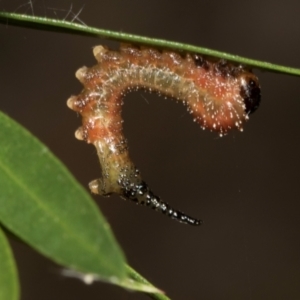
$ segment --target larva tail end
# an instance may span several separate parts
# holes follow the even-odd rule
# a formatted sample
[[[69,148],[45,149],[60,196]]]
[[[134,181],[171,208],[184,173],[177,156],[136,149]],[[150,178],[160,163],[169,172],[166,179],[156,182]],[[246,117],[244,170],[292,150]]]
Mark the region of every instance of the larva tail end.
[[[156,209],[159,210],[163,213],[169,216],[173,219],[185,224],[196,226],[203,224],[203,221],[189,216],[182,212],[177,210],[175,210],[168,205],[168,204],[164,202],[159,199],[159,207]],[[158,197],[156,195],[156,201]]]
[[[134,183],[126,181],[126,183],[123,187],[123,198],[135,202],[135,203],[147,206],[157,211],[159,211],[168,216],[182,223],[196,226],[201,225],[203,221],[193,218],[189,216],[184,213],[174,209],[169,206],[169,204],[163,201],[151,191],[146,183],[142,181],[138,183]]]
[[[171,217],[176,220],[177,220],[182,223],[195,226],[198,226],[203,224],[203,221],[198,219],[193,218],[189,216],[188,216],[182,212],[178,211],[175,211],[171,209],[169,210],[173,212],[172,213]]]

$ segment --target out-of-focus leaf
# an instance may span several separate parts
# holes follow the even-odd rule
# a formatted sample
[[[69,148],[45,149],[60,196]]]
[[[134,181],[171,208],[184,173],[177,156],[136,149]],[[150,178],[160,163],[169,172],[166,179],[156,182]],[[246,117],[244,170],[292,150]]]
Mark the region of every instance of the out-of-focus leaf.
[[[0,300],[15,300],[19,299],[19,289],[18,276],[13,255],[9,244],[3,232],[0,227]]]
[[[85,273],[95,274],[101,279],[113,282],[124,281],[127,277],[124,257],[107,223],[89,195],[73,177],[60,161],[40,142],[26,130],[4,114],[0,113],[0,222],[20,238],[44,255],[69,268]]]

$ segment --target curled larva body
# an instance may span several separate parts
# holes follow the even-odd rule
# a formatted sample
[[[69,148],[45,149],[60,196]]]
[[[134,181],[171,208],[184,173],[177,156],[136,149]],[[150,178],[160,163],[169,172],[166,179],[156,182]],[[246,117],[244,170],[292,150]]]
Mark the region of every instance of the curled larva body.
[[[235,128],[242,131],[243,122],[248,119],[248,115],[258,108],[260,100],[260,88],[256,76],[248,70],[242,67],[229,64],[222,60],[217,62],[210,61],[199,56],[188,54],[183,57],[176,53],[168,51],[159,52],[158,50],[150,48],[141,49],[128,45],[122,45],[119,51],[111,51],[102,46],[95,47],[93,52],[99,64],[89,68],[83,67],[76,72],[76,76],[84,86],[83,91],[77,96],[72,96],[67,103],[70,108],[82,115],[83,125],[76,131],[75,136],[79,139],[95,145],[102,169],[102,179],[93,180],[90,184],[90,188],[93,193],[104,195],[116,193],[139,204],[145,204],[170,216],[184,223],[198,225],[202,222],[173,209],[159,198],[153,194],[130,159],[126,140],[123,134],[121,112],[123,97],[129,91],[141,88],[156,92],[183,101],[194,116],[194,120],[198,122],[203,129],[207,128],[218,132],[222,136],[230,129]]]

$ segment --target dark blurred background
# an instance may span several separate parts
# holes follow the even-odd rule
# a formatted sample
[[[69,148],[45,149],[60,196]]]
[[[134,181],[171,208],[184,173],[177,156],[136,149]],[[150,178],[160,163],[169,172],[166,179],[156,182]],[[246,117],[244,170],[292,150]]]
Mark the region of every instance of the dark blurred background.
[[[150,210],[124,201],[116,196],[110,198],[94,197],[111,226],[131,265],[173,299],[300,299],[299,191],[300,147],[299,140],[300,78],[255,70],[262,87],[262,104],[245,127],[244,133],[233,132],[220,139],[217,134],[203,131],[194,123],[184,107],[171,100],[141,92],[126,95],[123,113],[125,121],[124,130],[129,141],[131,156],[154,191],[173,206],[206,221],[202,227],[185,226]],[[55,1],[46,0],[26,1],[1,0],[0,10],[13,11],[70,20],[79,12],[79,19],[91,26],[184,42],[257,59],[300,68],[300,1],[223,1],[109,0],[95,1],[87,0]],[[1,98],[0,109],[28,128],[57,155],[84,186],[101,175],[94,147],[74,139],[74,131],[80,126],[81,118],[65,106],[70,95],[79,93],[82,87],[74,75],[78,67],[95,65],[91,47],[101,43],[117,49],[118,43],[101,39],[11,27],[9,23],[0,27],[0,76]],[[148,299],[145,295],[126,291],[118,287],[99,282],[87,287],[79,280],[62,277],[60,268],[25,245],[11,238],[22,283],[22,300],[103,299]]]

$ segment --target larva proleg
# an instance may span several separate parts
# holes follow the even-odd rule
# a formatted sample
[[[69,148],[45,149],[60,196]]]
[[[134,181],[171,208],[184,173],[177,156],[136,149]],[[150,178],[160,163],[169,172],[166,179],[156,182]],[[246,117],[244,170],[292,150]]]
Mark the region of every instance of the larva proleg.
[[[122,45],[119,51],[112,51],[102,46],[95,47],[93,51],[98,63],[91,68],[83,67],[76,72],[76,76],[85,88],[78,96],[72,96],[67,102],[68,107],[82,115],[82,125],[75,133],[76,138],[95,145],[102,169],[102,178],[92,181],[89,186],[92,192],[98,194],[106,196],[115,193],[126,199],[148,206],[186,224],[199,225],[202,221],[189,217],[183,213],[175,210],[153,193],[142,179],[140,173],[130,159],[127,142],[123,134],[121,112],[124,95],[132,90],[141,89],[154,91],[160,94],[174,98],[186,104],[188,110],[203,129],[207,129],[218,132],[220,136],[227,134],[228,130],[235,128],[242,131],[242,125],[258,107],[260,102],[260,89],[257,77],[249,70],[243,67],[230,64],[223,60],[215,61],[193,54],[180,55],[170,51],[161,51],[151,48],[139,48],[128,45]]]

